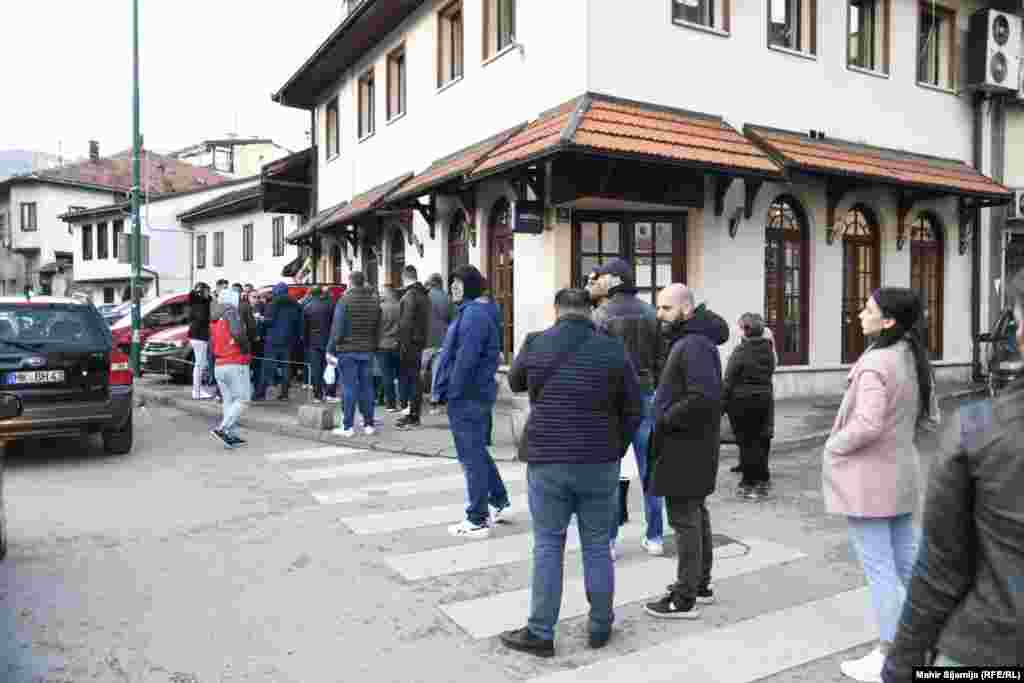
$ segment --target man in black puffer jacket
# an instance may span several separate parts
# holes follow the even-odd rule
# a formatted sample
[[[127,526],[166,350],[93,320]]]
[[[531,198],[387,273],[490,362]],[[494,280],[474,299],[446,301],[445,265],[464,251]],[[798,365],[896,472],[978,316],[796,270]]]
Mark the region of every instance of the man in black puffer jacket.
[[[700,615],[694,604],[713,602],[713,594],[710,588],[712,564],[711,529],[705,498],[715,491],[719,459],[723,385],[721,360],[717,347],[729,339],[729,326],[721,317],[696,304],[692,290],[681,284],[673,284],[658,293],[658,312],[669,351],[654,400],[654,432],[652,440],[647,488],[650,493],[665,497],[669,523],[676,532],[678,551],[677,577],[668,594],[659,601],[647,604],[645,611],[658,618],[695,618]]]
[[[922,540],[894,643],[890,647],[882,673],[884,683],[909,683],[915,679],[911,668],[929,664],[930,653],[936,652],[935,666],[975,666],[1024,667],[1024,447],[1024,380],[1018,380],[1000,398],[961,405],[948,426],[942,453],[932,468],[923,515]],[[1014,296],[1018,346],[1024,351],[1024,269],[1013,278],[1007,291]]]
[[[404,399],[409,403],[409,413],[396,421],[396,428],[406,428],[419,426],[423,391],[420,379],[422,356],[427,344],[430,327],[431,303],[427,290],[418,280],[418,273],[414,266],[408,265],[403,268],[402,276],[405,290],[400,302],[399,343],[399,353],[400,385],[405,387]]]
[[[374,410],[375,400],[371,374],[371,361],[378,348],[381,314],[379,299],[374,291],[366,285],[365,275],[357,270],[350,274],[349,287],[335,305],[327,351],[337,356],[338,368],[338,384],[343,395],[343,424],[334,430],[336,434],[347,437],[354,436],[354,418],[357,404],[363,417],[364,433],[372,436],[375,432]]]
[[[621,342],[598,332],[589,318],[589,295],[581,289],[561,290],[555,297],[557,324],[542,333],[529,335],[513,364],[507,380],[513,392],[530,391],[531,412],[525,431],[529,507],[533,522],[534,544],[531,612],[527,627],[502,634],[501,641],[508,647],[540,656],[553,656],[554,629],[560,604],[566,530],[574,513],[579,523],[585,578],[591,607],[589,629],[591,647],[603,647],[609,640],[612,624],[614,572],[608,539],[611,525],[617,522],[614,498],[619,472],[619,462],[642,419],[641,392],[636,374]]]

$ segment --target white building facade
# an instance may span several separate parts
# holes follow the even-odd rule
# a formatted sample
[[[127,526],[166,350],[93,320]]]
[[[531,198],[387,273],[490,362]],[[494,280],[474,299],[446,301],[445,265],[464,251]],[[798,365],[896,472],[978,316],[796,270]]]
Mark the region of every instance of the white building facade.
[[[983,320],[991,304],[972,277],[973,259],[988,251],[990,206],[1007,202],[1008,189],[990,179],[991,153],[976,141],[991,127],[991,114],[965,86],[965,30],[979,3],[853,0],[841,3],[722,0],[644,2],[629,7],[593,0],[544,3],[521,0],[370,0],[355,7],[328,41],[274,96],[279,103],[310,110],[315,135],[315,218],[289,239],[309,246],[318,257],[318,281],[340,280],[352,269],[365,269],[375,282],[395,281],[399,266],[412,262],[424,277],[467,261],[481,268],[506,316],[506,348],[514,350],[527,333],[550,324],[554,291],[580,282],[591,268],[614,255],[629,259],[647,300],[670,281],[686,281],[711,308],[731,322],[748,310],[766,315],[783,356],[776,380],[778,397],[841,392],[849,366],[864,348],[856,312],[876,286],[914,286],[927,300],[930,345],[941,379],[968,379],[974,354],[972,307]],[[368,32],[377,40],[368,50],[355,38]]]

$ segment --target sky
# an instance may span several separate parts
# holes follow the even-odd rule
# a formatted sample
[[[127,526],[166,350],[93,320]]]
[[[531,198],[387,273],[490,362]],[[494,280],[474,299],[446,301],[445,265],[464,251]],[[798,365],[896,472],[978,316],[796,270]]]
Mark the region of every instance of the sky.
[[[147,148],[165,152],[234,132],[243,137],[267,137],[296,152],[308,145],[309,112],[276,105],[270,98],[319,46],[341,20],[340,0],[301,0],[261,3],[239,0],[140,0],[141,129]],[[4,38],[0,42],[0,62],[3,66],[3,94],[0,98],[0,149],[25,149],[56,154],[61,148],[66,159],[88,155],[88,140],[98,139],[102,156],[131,147],[132,115],[132,0],[9,0],[4,3]]]

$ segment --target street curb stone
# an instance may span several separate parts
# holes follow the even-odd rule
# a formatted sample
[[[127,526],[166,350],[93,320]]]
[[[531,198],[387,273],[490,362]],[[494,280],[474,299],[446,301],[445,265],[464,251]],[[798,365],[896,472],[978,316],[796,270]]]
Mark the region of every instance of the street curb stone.
[[[421,457],[455,459],[453,447],[437,448],[411,446],[402,442],[356,436],[349,438],[339,437],[326,430],[318,430],[298,425],[281,424],[255,419],[250,415],[241,419],[240,424],[247,429],[331,445],[359,447],[375,451],[383,451]],[[216,419],[220,415],[219,404],[173,398],[145,388],[136,386],[135,393],[142,399],[138,404],[144,406],[147,401],[177,409],[188,414]],[[797,437],[772,441],[772,455],[797,451],[823,445],[832,430],[821,430]],[[949,392],[940,396],[939,400],[945,402],[966,398],[984,393],[984,387]],[[502,461],[516,461],[514,449],[501,447],[492,449],[494,459]]]

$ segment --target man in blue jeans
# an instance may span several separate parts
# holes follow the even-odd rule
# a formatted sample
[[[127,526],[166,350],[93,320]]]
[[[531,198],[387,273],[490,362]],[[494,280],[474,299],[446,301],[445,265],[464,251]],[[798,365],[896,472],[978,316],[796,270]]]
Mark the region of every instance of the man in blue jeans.
[[[555,297],[557,323],[546,331],[528,336],[508,375],[509,386],[514,392],[529,391],[531,411],[525,435],[529,508],[533,519],[534,546],[530,614],[526,627],[501,634],[501,641],[506,647],[544,657],[554,656],[554,629],[560,610],[566,534],[572,515],[576,515],[581,543],[586,592],[590,604],[589,647],[603,648],[610,638],[613,620],[614,570],[608,538],[618,516],[616,497],[620,461],[641,422],[644,409],[638,377],[623,345],[618,340],[598,332],[590,317],[589,294],[583,289],[563,289]]]
[[[364,274],[355,270],[350,276],[349,286],[343,297],[339,299],[334,312],[328,350],[338,357],[339,387],[343,395],[343,424],[333,432],[346,438],[355,434],[354,417],[357,402],[363,418],[364,434],[371,435],[375,434],[374,417],[375,399],[371,371],[371,361],[378,348],[381,316],[380,302],[375,292],[366,286]]]
[[[447,400],[449,421],[458,457],[466,478],[468,501],[465,520],[448,528],[452,536],[477,539],[489,537],[491,524],[498,521],[503,511],[509,505],[508,494],[494,461],[487,448],[487,432],[497,394],[496,375],[500,345],[497,321],[498,312],[494,304],[480,301],[483,277],[475,267],[466,265],[457,269],[453,275],[451,290],[452,301],[459,304],[458,316],[445,336],[434,389],[440,400]],[[488,505],[495,510],[489,515]]]

